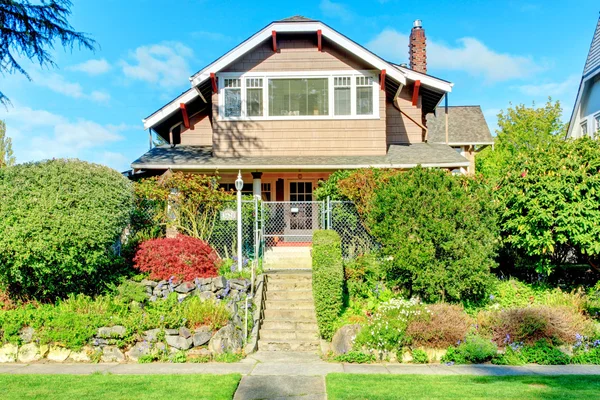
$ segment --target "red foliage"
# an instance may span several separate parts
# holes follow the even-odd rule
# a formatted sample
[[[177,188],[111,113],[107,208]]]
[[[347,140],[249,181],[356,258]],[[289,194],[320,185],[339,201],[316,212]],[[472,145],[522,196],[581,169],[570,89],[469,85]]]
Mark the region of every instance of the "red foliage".
[[[216,252],[205,242],[199,239],[182,235],[173,238],[162,238],[145,241],[139,247],[133,260],[135,268],[143,272],[150,272],[150,279],[163,279],[167,280],[173,277],[177,281],[190,281],[196,278],[217,277],[217,262],[219,258]]]

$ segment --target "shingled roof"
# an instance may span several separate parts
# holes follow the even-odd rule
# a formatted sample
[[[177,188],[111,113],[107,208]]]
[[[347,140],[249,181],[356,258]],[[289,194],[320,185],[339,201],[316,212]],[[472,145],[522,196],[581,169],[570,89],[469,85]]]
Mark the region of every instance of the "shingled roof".
[[[211,146],[186,146],[178,145],[174,147],[166,145],[153,148],[131,164],[133,169],[177,169],[200,170],[231,170],[260,168],[262,170],[302,169],[311,170],[334,170],[346,168],[365,168],[369,167],[390,168],[410,168],[420,165],[427,167],[445,167],[452,168],[468,166],[469,162],[450,147],[444,144],[419,143],[411,145],[390,145],[387,155],[375,156],[310,156],[306,155],[292,156],[279,156],[243,157],[228,158],[214,157]]]
[[[494,142],[480,106],[453,106],[448,108],[448,145],[486,145],[493,144]],[[435,114],[428,114],[427,118],[428,138],[428,143],[446,143],[446,139],[445,112],[444,107],[437,107]]]
[[[315,20],[299,15],[295,15],[278,21],[279,22],[314,22]]]
[[[600,18],[599,18],[590,48],[584,69],[583,76],[585,76],[600,68]]]

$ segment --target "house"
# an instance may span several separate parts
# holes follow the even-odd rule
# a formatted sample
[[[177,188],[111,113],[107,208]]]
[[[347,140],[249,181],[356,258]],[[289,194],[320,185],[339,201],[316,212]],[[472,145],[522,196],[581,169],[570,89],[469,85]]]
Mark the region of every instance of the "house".
[[[585,136],[597,137],[600,130],[600,17],[596,26],[588,55],[585,64],[573,111],[571,117],[567,137],[574,138]]]
[[[131,164],[135,174],[155,174],[170,170],[220,174],[224,186],[232,188],[239,169],[243,172],[244,192],[259,195],[266,201],[310,201],[318,181],[325,179],[335,170],[374,167],[406,169],[419,165],[472,172],[475,147],[491,144],[491,137],[479,108],[450,108],[449,114],[438,106],[452,89],[453,83],[427,74],[426,37],[420,21],[415,21],[409,39],[409,67],[388,62],[322,22],[296,15],[270,24],[189,78],[192,87],[143,120],[145,129],[159,136],[168,144],[152,148]],[[450,124],[446,135],[445,121]]]

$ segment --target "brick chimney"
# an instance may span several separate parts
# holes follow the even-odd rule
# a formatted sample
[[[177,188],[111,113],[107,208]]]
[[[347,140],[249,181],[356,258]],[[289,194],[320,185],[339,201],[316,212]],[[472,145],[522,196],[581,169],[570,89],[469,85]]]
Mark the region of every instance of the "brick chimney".
[[[418,72],[427,73],[426,41],[425,30],[422,27],[422,20],[415,20],[411,32],[409,39],[409,68]]]

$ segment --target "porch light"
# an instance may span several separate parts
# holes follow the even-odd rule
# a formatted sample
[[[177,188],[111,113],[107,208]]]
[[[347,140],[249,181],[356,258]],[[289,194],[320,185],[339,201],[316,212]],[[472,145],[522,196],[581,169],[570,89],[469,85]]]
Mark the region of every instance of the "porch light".
[[[235,182],[235,187],[237,191],[237,248],[237,255],[238,271],[241,272],[243,263],[242,246],[242,191],[244,182],[243,182],[240,169],[237,178]]]

